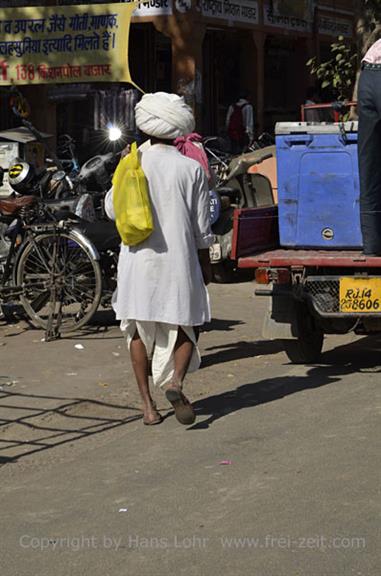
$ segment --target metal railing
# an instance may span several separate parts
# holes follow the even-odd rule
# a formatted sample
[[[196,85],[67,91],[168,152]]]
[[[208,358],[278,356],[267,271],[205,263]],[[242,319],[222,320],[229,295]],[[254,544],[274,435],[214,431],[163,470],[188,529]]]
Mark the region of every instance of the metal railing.
[[[310,121],[341,122],[343,115],[351,109],[357,107],[357,101],[349,101],[347,102],[337,102],[313,104],[305,104],[301,105],[300,112],[301,122]],[[308,113],[309,111],[317,113],[321,118],[321,119],[308,120]]]

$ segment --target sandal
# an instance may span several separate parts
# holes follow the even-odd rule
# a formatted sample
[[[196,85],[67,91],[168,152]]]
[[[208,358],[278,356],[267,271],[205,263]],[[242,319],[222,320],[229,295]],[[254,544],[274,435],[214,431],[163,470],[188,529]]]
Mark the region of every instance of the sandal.
[[[193,408],[190,402],[182,392],[180,388],[176,387],[170,387],[165,391],[165,395],[167,399],[171,404],[174,410],[176,419],[183,425],[189,425],[195,423],[196,416]]]
[[[163,417],[159,414],[157,418],[151,421],[145,421],[143,418],[143,424],[146,426],[151,426],[156,425],[162,423],[163,419]]]
[[[160,424],[163,420],[163,418],[159,412],[157,410],[156,404],[155,402],[152,406],[153,410],[157,412],[157,416],[154,420],[148,421],[146,421],[143,417],[143,421],[142,419],[144,425],[149,426]]]

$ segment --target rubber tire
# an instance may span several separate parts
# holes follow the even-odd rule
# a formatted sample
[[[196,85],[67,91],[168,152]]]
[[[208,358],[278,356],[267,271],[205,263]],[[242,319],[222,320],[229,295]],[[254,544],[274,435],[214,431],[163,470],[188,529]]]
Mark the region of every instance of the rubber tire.
[[[233,262],[227,261],[223,261],[212,265],[212,281],[216,283],[234,283],[237,279],[237,271],[234,267]]]
[[[321,356],[324,338],[324,334],[322,330],[317,327],[313,316],[305,305],[297,305],[296,310],[296,318],[297,330],[299,335],[297,338],[283,341],[284,351],[291,362],[295,364],[308,364],[318,362]]]
[[[4,322],[8,324],[16,323],[16,322],[20,319],[16,318],[14,310],[11,310],[9,306],[7,305],[0,305],[0,322]]]
[[[96,312],[100,303],[102,292],[102,275],[99,262],[93,259],[86,245],[81,242],[77,237],[73,237],[73,241],[80,246],[83,252],[85,252],[92,266],[96,283],[96,288],[94,298],[90,307],[86,314],[74,325],[66,326],[62,325],[60,329],[61,333],[74,332],[89,322]],[[35,312],[29,302],[24,296],[20,296],[20,302],[32,324],[38,328],[47,329],[47,322],[38,315],[38,312]],[[23,285],[23,273],[24,261],[28,257],[33,246],[31,243],[27,243],[23,249],[21,254],[16,263],[15,276],[16,285]],[[53,235],[48,233],[43,233],[34,240],[37,242]],[[70,232],[66,232],[61,235],[67,238],[71,238]]]

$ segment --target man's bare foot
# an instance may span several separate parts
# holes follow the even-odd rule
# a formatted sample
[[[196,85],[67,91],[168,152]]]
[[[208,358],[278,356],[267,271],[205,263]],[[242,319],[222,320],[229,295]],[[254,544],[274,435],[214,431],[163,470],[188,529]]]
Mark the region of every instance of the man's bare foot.
[[[155,404],[143,408],[143,424],[146,425],[155,425],[160,423],[163,421],[163,417],[161,415],[158,411]]]

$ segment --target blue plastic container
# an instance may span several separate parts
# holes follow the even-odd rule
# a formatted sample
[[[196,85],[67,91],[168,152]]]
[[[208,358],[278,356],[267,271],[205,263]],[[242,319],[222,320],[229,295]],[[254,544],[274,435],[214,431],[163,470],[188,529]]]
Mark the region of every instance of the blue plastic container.
[[[334,124],[282,123],[276,124],[276,146],[278,181],[279,220],[280,242],[281,246],[292,247],[330,249],[347,248],[362,248],[359,208],[359,182],[357,152],[357,122],[347,122],[343,125]]]

